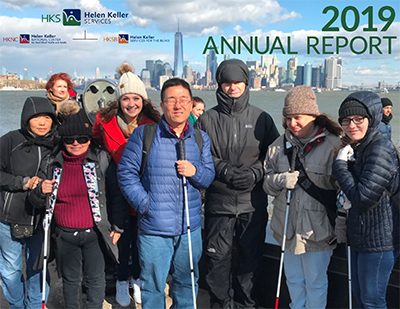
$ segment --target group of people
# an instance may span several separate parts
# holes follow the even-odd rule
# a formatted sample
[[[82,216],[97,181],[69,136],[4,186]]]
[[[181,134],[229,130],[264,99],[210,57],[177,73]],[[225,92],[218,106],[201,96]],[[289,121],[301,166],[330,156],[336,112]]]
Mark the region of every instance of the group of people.
[[[43,251],[45,230],[42,221],[48,220],[58,271],[62,278],[65,308],[80,308],[82,283],[86,288],[86,308],[101,308],[105,294],[105,271],[108,262],[116,265],[116,300],[122,307],[130,304],[129,287],[134,288],[134,298],[144,309],[165,308],[165,286],[168,275],[173,308],[194,308],[198,289],[200,257],[204,255],[206,264],[205,279],[210,296],[210,308],[254,308],[258,305],[254,292],[254,284],[260,264],[268,215],[268,195],[274,198],[271,225],[274,238],[285,248],[283,262],[292,308],[325,308],[327,303],[328,278],[327,269],[337,242],[346,242],[350,247],[351,270],[354,307],[360,308],[386,308],[386,290],[391,272],[399,254],[399,212],[391,197],[399,191],[399,164],[396,150],[388,136],[390,116],[382,111],[392,103],[369,91],[353,92],[340,104],[337,123],[319,111],[316,96],[310,87],[296,86],[286,94],[282,113],[284,133],[280,135],[272,118],[268,113],[250,104],[249,71],[245,63],[237,59],[222,61],[217,70],[216,106],[206,111],[204,102],[193,95],[189,84],[183,79],[173,78],[166,81],[161,90],[161,115],[149,98],[144,84],[127,63],[119,66],[118,98],[98,111],[93,126],[77,102],[70,98],[74,96],[72,82],[66,73],[54,74],[46,86],[48,97],[28,97],[21,113],[21,129],[12,131],[1,137],[0,262],[0,282],[4,295],[12,308],[38,308],[48,299],[49,283],[42,296],[43,279],[50,283],[50,278],[42,278],[43,260],[49,254]],[[339,196],[344,198],[343,209],[338,210]],[[204,210],[204,233],[202,233],[202,206]]]

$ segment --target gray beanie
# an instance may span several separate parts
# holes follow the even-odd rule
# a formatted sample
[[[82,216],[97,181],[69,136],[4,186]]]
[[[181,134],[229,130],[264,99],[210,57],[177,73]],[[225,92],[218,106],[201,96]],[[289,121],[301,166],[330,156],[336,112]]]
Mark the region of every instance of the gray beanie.
[[[303,114],[316,116],[320,115],[315,94],[311,87],[305,86],[298,86],[290,90],[286,96],[283,109],[283,116],[285,117],[289,115]]]

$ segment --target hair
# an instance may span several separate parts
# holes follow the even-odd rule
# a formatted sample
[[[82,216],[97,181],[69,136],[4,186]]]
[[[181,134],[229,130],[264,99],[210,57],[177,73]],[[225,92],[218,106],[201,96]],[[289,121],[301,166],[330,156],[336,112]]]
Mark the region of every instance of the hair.
[[[202,98],[198,97],[199,96],[194,96],[192,99],[193,103],[193,107],[194,107],[198,104],[201,103],[205,106],[204,107],[206,106],[205,103]]]
[[[161,101],[165,100],[164,99],[164,94],[167,89],[171,87],[180,86],[181,86],[189,91],[190,96],[192,99],[192,94],[190,86],[186,81],[180,78],[171,78],[164,83],[161,90]]]
[[[139,114],[139,118],[143,115],[144,115],[150,119],[158,123],[159,122],[161,117],[160,113],[154,106],[149,99],[146,99],[142,98],[143,102],[143,106],[142,109]],[[110,103],[104,108],[100,109],[99,113],[103,121],[108,122],[116,115],[117,115],[120,108],[119,100],[115,100]]]
[[[314,123],[316,126],[324,128],[329,132],[335,135],[336,136],[342,136],[343,132],[342,128],[338,123],[333,120],[329,118],[327,114],[321,114],[315,117]],[[286,130],[287,129],[286,120],[285,122],[285,117],[283,117],[283,126]]]
[[[73,90],[74,86],[74,85],[70,77],[67,73],[61,72],[59,73],[53,74],[47,82],[45,87],[47,91],[51,91],[50,90],[54,85],[57,80],[64,80],[67,84],[68,90]]]

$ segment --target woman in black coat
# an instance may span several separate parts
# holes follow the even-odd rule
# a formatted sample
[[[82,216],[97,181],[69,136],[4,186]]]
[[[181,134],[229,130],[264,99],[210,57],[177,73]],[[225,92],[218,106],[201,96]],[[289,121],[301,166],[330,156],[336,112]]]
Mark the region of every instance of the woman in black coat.
[[[42,216],[44,211],[37,211],[27,199],[27,194],[36,187],[41,180],[38,176],[38,171],[42,160],[49,156],[55,145],[56,119],[55,111],[51,103],[47,98],[37,97],[27,97],[21,115],[21,129],[11,131],[0,138],[0,186],[1,190],[0,207],[0,278],[4,296],[12,308],[41,308],[41,266],[39,262],[42,249],[43,239]],[[23,276],[23,269],[26,269],[26,277]]]
[[[398,161],[394,145],[380,133],[378,128],[382,117],[382,107],[380,98],[377,94],[365,91],[350,94],[342,103],[339,110],[339,121],[343,128],[348,144],[340,150],[334,163],[332,171],[341,188],[351,203],[347,221],[347,239],[351,249],[351,260],[352,290],[355,308],[386,308],[386,290],[399,248],[399,212],[397,207],[393,207],[391,197],[399,188]]]

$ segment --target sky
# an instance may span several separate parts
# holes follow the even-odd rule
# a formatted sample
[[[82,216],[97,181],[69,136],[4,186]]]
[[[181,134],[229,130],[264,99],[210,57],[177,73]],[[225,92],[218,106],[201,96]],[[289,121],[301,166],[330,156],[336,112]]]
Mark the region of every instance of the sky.
[[[292,50],[297,51],[300,66],[308,61],[314,65],[320,65],[329,55],[318,55],[314,53],[306,54],[306,41],[308,36],[343,36],[350,40],[356,36],[368,38],[372,36],[381,38],[381,49],[384,54],[370,53],[355,54],[347,48],[342,49],[338,56],[343,60],[343,85],[377,85],[378,81],[383,81],[388,84],[397,85],[400,81],[400,0],[330,0],[204,0],[200,1],[164,0],[132,0],[128,1],[84,0],[79,1],[65,0],[0,0],[0,69],[15,73],[21,74],[25,71],[31,77],[46,78],[49,73],[64,71],[72,75],[93,77],[98,66],[102,75],[112,75],[120,63],[127,61],[134,65],[137,75],[144,68],[146,59],[168,61],[173,67],[174,35],[178,26],[183,35],[184,60],[203,75],[205,71],[206,56],[202,53],[210,36],[219,44],[221,36],[229,39],[236,35],[246,39],[250,37],[280,37],[284,42],[287,37],[291,38]],[[127,18],[97,18],[81,16],[81,26],[64,26],[62,20],[63,9],[80,9],[83,16],[86,12],[107,14],[121,12]],[[328,5],[338,8],[339,18],[332,25],[340,27],[338,32],[321,31],[333,15],[333,11],[322,12]],[[349,26],[354,25],[354,9],[344,9],[353,6],[360,16],[359,26],[352,32],[344,30],[340,21],[340,16],[347,10],[345,18]],[[380,31],[386,22],[380,19],[388,17],[389,10],[384,10],[379,19],[379,10],[385,6],[391,7],[396,15],[394,21],[386,31]],[[373,24],[378,30],[374,32],[362,31],[368,22],[367,14],[361,14],[370,5],[372,12]],[[229,56],[245,60],[260,60],[261,55],[242,53]],[[130,37],[129,44],[120,44],[115,41],[119,33],[127,33]],[[293,55],[274,53],[281,67]],[[395,36],[390,55],[384,36]],[[30,34],[30,44],[21,44],[19,40],[21,34]],[[145,36],[151,36],[150,40],[139,40]],[[218,62],[223,61],[223,55],[218,55]],[[41,19],[52,16],[48,22]],[[46,35],[54,38],[42,38]],[[137,41],[131,41],[135,35]]]

